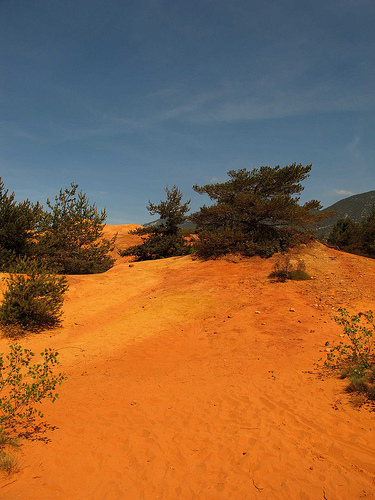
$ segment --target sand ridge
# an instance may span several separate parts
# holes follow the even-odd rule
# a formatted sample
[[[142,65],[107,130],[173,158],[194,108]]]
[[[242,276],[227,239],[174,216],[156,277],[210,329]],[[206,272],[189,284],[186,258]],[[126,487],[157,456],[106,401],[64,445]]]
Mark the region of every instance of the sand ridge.
[[[44,403],[45,420],[58,428],[47,433],[50,442],[26,441],[21,449],[21,472],[0,482],[0,498],[7,500],[22,499],[257,499],[375,499],[375,446],[373,438],[374,414],[370,408],[354,406],[344,391],[345,381],[322,375],[316,361],[324,354],[324,341],[339,338],[341,331],[331,318],[340,305],[356,311],[374,308],[375,261],[343,253],[317,244],[304,249],[301,254],[315,279],[307,282],[270,283],[267,277],[276,259],[225,259],[203,262],[186,257],[130,264],[120,258],[115,267],[101,275],[68,277],[70,286],[64,306],[64,320],[62,328],[29,337],[21,343],[39,353],[46,345],[60,350],[62,367],[70,379],[59,389],[60,399],[53,405]],[[8,341],[0,339],[0,351],[4,350]],[[122,244],[126,244],[126,227],[124,231]]]

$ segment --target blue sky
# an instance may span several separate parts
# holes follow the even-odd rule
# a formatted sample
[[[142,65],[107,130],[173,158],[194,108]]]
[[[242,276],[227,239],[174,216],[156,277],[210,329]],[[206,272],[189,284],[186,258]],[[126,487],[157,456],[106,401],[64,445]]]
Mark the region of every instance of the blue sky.
[[[305,182],[301,202],[318,198],[325,207],[346,196],[375,189],[375,2],[371,0],[230,0],[63,0],[0,0],[0,174],[7,188],[15,192],[18,202],[27,199],[44,203],[74,181],[100,209],[106,206],[109,224],[142,223],[155,219],[145,210],[148,200],[155,202],[165,198],[164,186],[177,184],[196,210],[209,200],[192,191],[192,186],[227,180],[227,170],[299,163],[313,165],[310,177]]]

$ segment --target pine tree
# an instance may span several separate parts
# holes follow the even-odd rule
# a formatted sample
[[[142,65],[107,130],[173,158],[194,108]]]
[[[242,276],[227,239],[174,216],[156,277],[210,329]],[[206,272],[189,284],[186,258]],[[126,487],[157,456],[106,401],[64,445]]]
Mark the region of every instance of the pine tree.
[[[175,184],[171,190],[167,186],[165,190],[167,194],[166,202],[161,200],[159,204],[155,204],[150,201],[146,208],[153,215],[158,214],[161,220],[156,224],[151,226],[140,228],[133,233],[143,235],[143,243],[119,252],[121,256],[134,255],[137,260],[150,260],[185,255],[191,252],[191,247],[185,240],[181,234],[180,226],[186,220],[189,209],[190,200],[182,204],[183,194]]]
[[[65,274],[87,274],[104,272],[113,266],[114,260],[108,255],[109,251],[113,249],[114,239],[110,241],[103,238],[103,225],[106,218],[106,211],[104,210],[99,214],[95,204],[90,205],[88,198],[82,191],[77,192],[78,185],[71,182],[71,188],[61,189],[53,205],[48,198],[47,203],[49,211],[45,211],[37,235],[36,257],[45,264],[47,268],[55,272]]]
[[[200,194],[206,194],[215,202],[211,207],[204,206],[190,218],[198,225],[200,240],[196,248],[200,257],[215,257],[230,252],[236,252],[246,255],[256,255],[269,256],[278,251],[284,251],[299,241],[306,241],[312,234],[309,228],[312,224],[327,217],[327,215],[316,213],[321,207],[319,201],[313,200],[299,206],[300,194],[303,189],[301,182],[310,175],[311,165],[304,166],[295,163],[282,168],[278,166],[273,168],[265,166],[250,171],[245,169],[228,171],[229,180],[223,183],[209,184],[201,187],[196,185],[192,188]]]
[[[14,192],[10,193],[8,189],[6,189],[0,176],[0,270],[4,272],[8,271],[18,257],[23,257],[32,253],[33,239],[33,232],[39,223],[42,212],[42,208],[38,203],[34,205],[28,200],[21,203],[16,203]]]
[[[337,221],[333,227],[327,239],[327,243],[349,253],[366,256],[366,257],[375,258],[375,205],[367,216],[360,222],[355,222],[348,217]]]

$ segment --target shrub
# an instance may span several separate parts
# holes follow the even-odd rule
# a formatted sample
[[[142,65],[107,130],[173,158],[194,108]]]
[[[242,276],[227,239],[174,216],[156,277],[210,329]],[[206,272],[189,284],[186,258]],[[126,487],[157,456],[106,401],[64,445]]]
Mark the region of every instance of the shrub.
[[[68,285],[65,277],[61,277],[49,272],[46,268],[35,262],[27,260],[18,261],[18,269],[23,270],[25,274],[10,274],[9,278],[4,278],[7,285],[0,308],[0,323],[6,326],[11,325],[19,327],[22,329],[36,329],[56,326],[60,321],[64,293],[68,290]]]
[[[341,376],[349,378],[350,383],[347,390],[364,393],[370,399],[375,399],[375,357],[374,338],[375,328],[374,319],[372,311],[362,312],[352,316],[345,308],[339,308],[340,316],[336,316],[334,320],[343,327],[344,335],[339,344],[331,347],[329,342],[325,343],[328,350],[325,366],[334,370],[341,369]]]
[[[303,271],[296,269],[298,270],[294,270],[289,273],[289,279],[296,281],[311,280],[311,277],[307,272]]]
[[[20,445],[16,435],[22,435],[17,428],[21,421],[28,429],[29,434],[36,416],[43,417],[43,413],[35,407],[44,399],[49,399],[53,402],[59,397],[55,390],[56,386],[61,384],[67,377],[61,373],[54,375],[53,370],[59,364],[57,360],[58,353],[50,349],[46,349],[41,353],[42,363],[30,364],[31,360],[35,354],[27,349],[23,349],[18,343],[11,345],[9,354],[5,357],[0,353],[0,470],[8,475],[19,470],[17,457],[14,453]],[[35,430],[39,430],[36,425]]]
[[[137,261],[153,260],[177,256],[182,256],[191,253],[192,247],[187,244],[184,238],[178,235],[149,234],[140,245],[133,246],[125,250],[119,252],[121,256],[128,256],[133,255]]]
[[[300,259],[298,261],[296,267],[294,267],[290,260],[290,256],[287,255],[277,260],[274,266],[274,270],[270,273],[269,278],[280,282],[284,282],[288,279],[295,280],[309,280],[311,279],[310,275],[306,271],[306,266],[304,261]]]
[[[66,378],[65,375],[61,373],[54,375],[53,370],[55,366],[59,365],[57,359],[58,353],[51,349],[46,349],[41,353],[42,363],[30,364],[34,354],[30,349],[24,349],[17,343],[10,346],[10,351],[4,359],[3,354],[0,354],[0,431],[4,434],[4,430],[12,428],[21,420],[33,420],[36,416],[43,417],[43,413],[35,407],[44,399],[49,399],[53,402],[59,397],[55,392],[56,385],[61,385]]]

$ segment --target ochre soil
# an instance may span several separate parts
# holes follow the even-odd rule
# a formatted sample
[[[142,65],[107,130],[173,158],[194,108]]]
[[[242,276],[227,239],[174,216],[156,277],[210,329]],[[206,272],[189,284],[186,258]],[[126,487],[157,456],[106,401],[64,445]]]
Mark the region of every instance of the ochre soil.
[[[119,258],[114,268],[101,275],[71,276],[65,301],[62,328],[25,337],[21,344],[39,353],[47,346],[60,351],[61,368],[69,378],[59,389],[60,398],[54,404],[43,402],[44,421],[54,428],[24,441],[19,456],[20,472],[0,480],[1,500],[168,499],[318,499],[336,500],[375,499],[375,444],[373,434],[375,423],[373,407],[345,392],[346,381],[325,373],[319,358],[326,356],[325,341],[339,341],[343,330],[332,319],[341,305],[354,313],[374,308],[375,261],[337,251],[315,243],[299,252],[314,280],[300,282],[272,283],[268,278],[276,258],[230,258],[213,261],[200,261],[187,257],[129,264],[129,259]],[[118,232],[117,246],[124,248],[139,241],[139,237],[127,235],[128,226],[108,226],[105,233]],[[0,352],[6,352],[9,339],[0,338]]]

